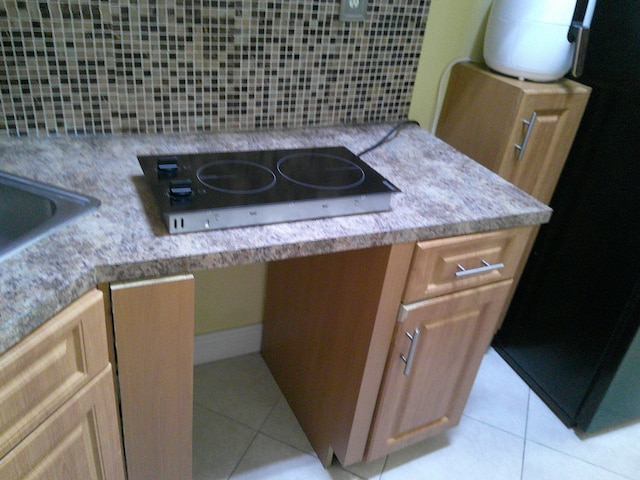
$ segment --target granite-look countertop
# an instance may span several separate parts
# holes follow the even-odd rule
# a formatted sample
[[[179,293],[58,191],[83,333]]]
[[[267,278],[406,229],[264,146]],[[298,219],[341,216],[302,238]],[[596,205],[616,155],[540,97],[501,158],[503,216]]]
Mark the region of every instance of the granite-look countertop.
[[[547,222],[551,214],[550,209],[417,126],[406,127],[394,140],[361,157],[403,191],[391,197],[392,210],[387,212],[169,236],[136,159],[139,154],[275,149],[342,145],[357,153],[374,144],[390,130],[393,125],[368,125],[234,133],[58,137],[52,138],[0,138],[0,170],[97,197],[102,203],[100,208],[0,262],[0,353],[4,352],[58,311],[98,283],[174,274],[214,268],[463,234]]]

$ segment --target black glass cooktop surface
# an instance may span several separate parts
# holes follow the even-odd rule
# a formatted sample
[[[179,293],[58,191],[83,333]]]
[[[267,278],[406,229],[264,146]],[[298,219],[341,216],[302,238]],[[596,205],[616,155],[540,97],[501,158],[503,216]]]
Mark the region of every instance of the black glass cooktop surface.
[[[390,194],[400,191],[395,186],[345,147],[324,147],[307,149],[150,155],[137,156],[171,234],[176,233],[317,218],[389,210]]]

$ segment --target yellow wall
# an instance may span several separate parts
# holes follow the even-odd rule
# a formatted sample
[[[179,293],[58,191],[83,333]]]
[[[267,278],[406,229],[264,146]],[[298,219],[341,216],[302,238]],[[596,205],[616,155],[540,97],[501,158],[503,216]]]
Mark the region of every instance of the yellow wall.
[[[266,272],[266,264],[254,264],[199,272],[195,274],[196,285],[195,314],[195,331],[196,335],[255,324],[262,322],[262,317]]]
[[[447,66],[456,59],[468,57],[475,61],[481,61],[485,27],[491,0],[432,0],[411,104],[409,118],[418,121],[423,128],[431,131],[436,108],[439,83],[444,74],[443,83],[445,89],[448,76]]]
[[[436,100],[439,82],[447,67],[453,60],[463,57],[469,57],[475,60],[481,60],[483,36],[491,0],[432,0],[410,111],[410,118],[419,121],[423,128],[430,130],[436,107]],[[200,334],[261,323],[266,272],[266,264],[257,264],[196,273],[196,334]]]

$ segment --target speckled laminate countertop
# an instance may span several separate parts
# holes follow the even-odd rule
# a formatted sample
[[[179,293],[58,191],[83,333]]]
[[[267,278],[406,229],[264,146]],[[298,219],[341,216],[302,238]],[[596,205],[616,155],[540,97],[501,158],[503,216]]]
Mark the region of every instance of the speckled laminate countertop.
[[[0,139],[0,170],[97,197],[103,202],[100,208],[27,248],[0,262],[0,353],[4,352],[55,313],[98,283],[188,272],[192,271],[463,234],[546,222],[550,218],[551,210],[417,126],[406,127],[394,140],[363,156],[364,160],[401,189],[402,193],[393,195],[389,212],[169,236],[136,160],[138,154],[246,150],[343,145],[357,153],[372,145],[390,130],[390,124],[237,133],[169,135],[92,136],[56,138]]]

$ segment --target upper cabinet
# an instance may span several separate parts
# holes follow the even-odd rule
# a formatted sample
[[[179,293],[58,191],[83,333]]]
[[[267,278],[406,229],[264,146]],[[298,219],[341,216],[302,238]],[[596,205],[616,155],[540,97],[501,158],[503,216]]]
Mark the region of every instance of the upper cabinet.
[[[440,138],[544,203],[549,203],[587,104],[591,89],[576,82],[566,79],[549,83],[538,83],[519,80],[494,73],[480,65],[465,63],[456,65],[452,70],[436,134]]]

